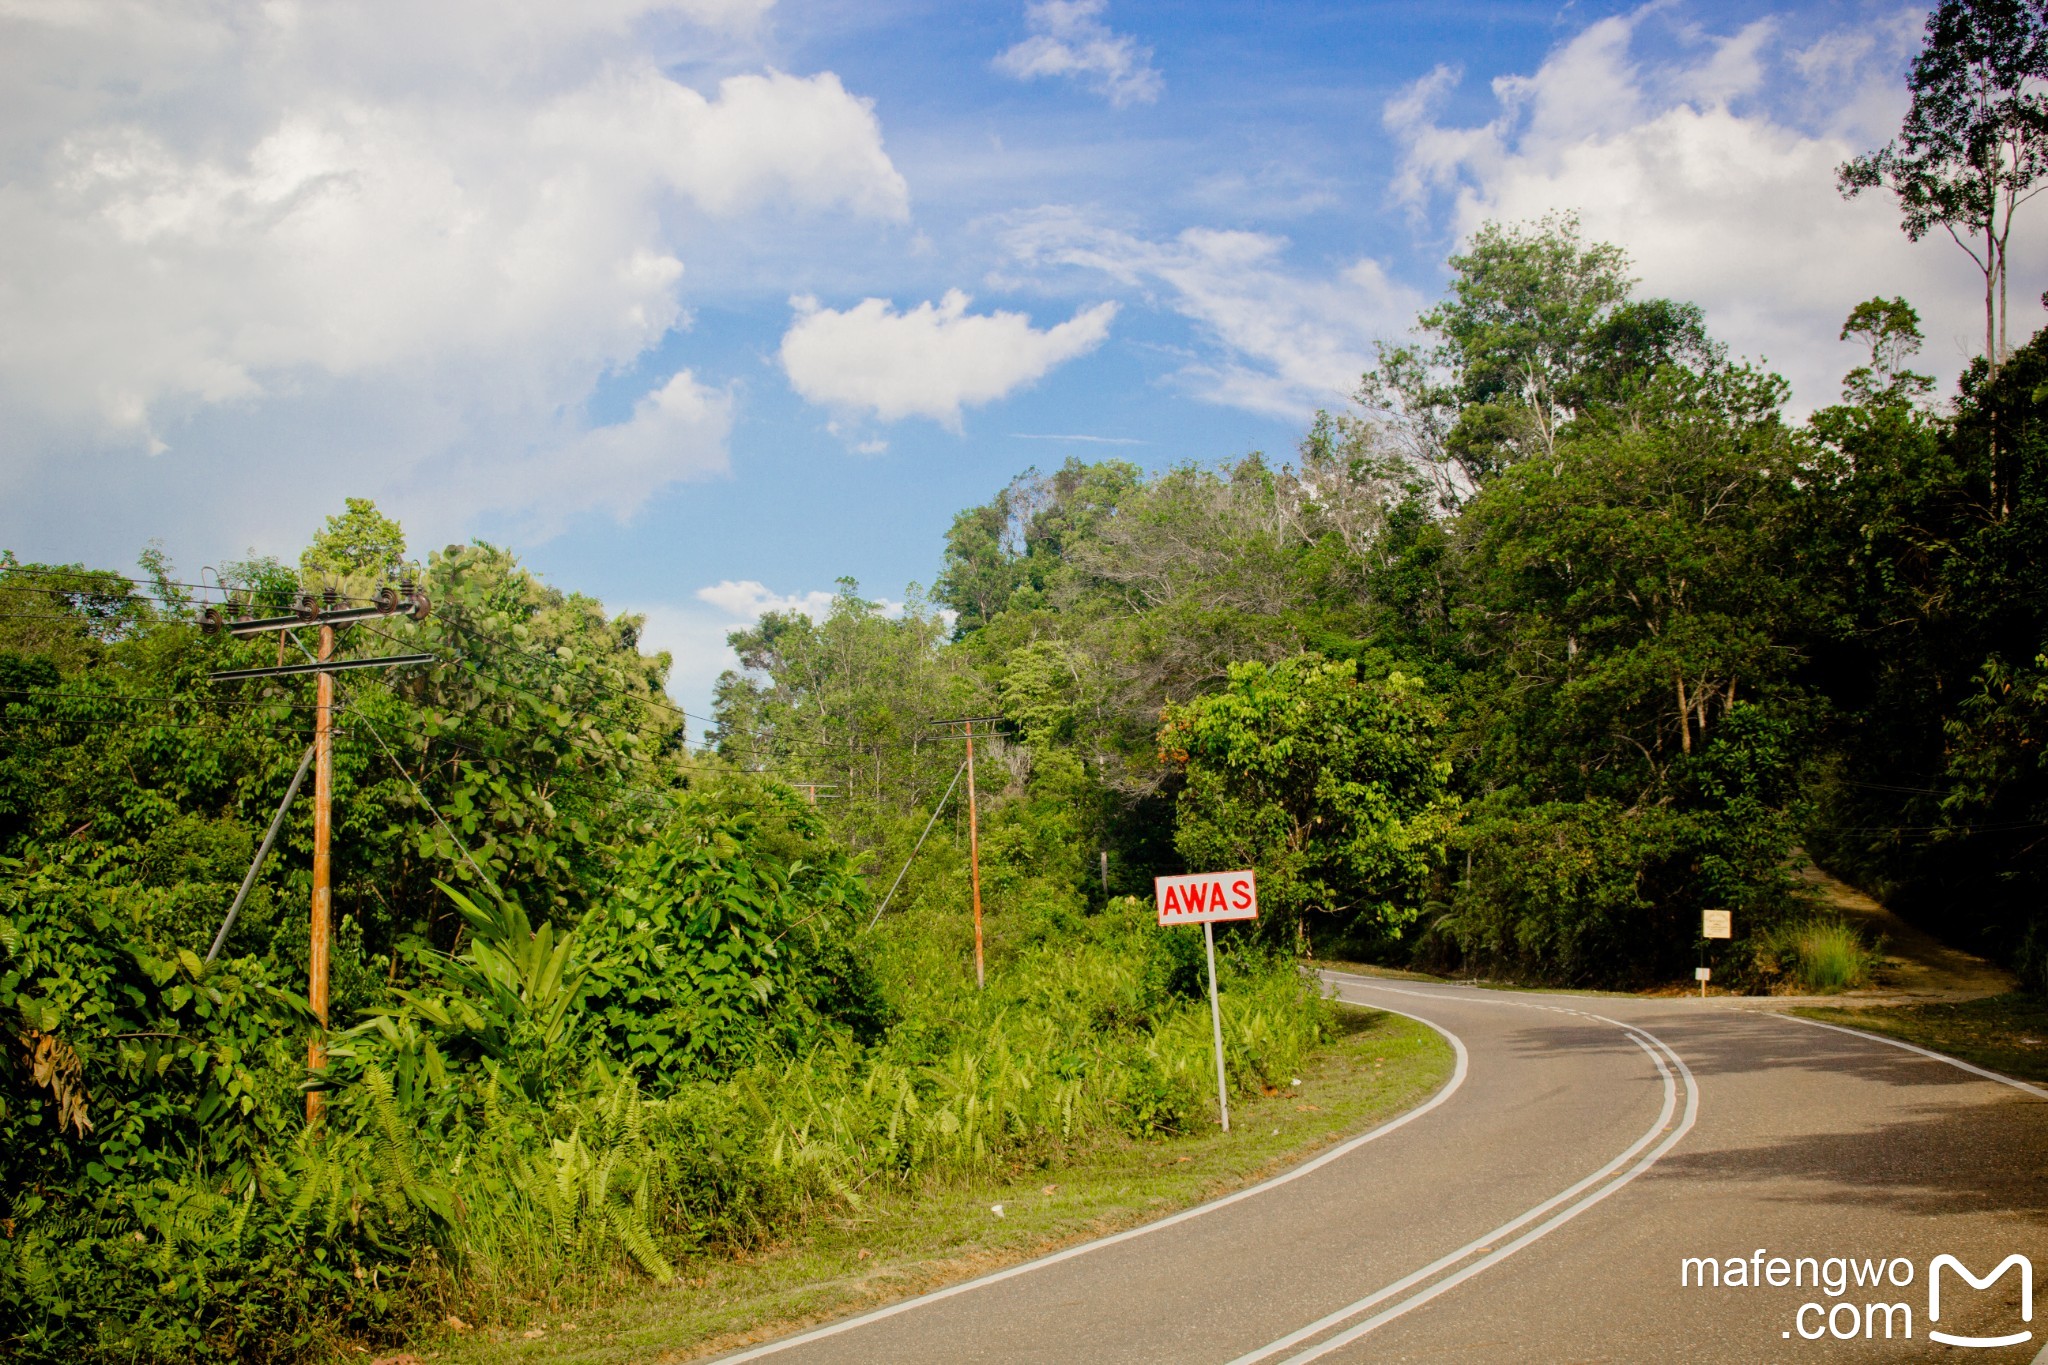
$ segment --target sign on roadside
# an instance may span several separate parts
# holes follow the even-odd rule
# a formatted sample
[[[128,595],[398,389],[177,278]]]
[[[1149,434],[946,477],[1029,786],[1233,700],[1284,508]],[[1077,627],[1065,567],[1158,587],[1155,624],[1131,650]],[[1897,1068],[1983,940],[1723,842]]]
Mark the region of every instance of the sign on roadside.
[[[1159,925],[1257,919],[1257,898],[1254,873],[1249,870],[1193,874],[1154,878]]]
[[[1702,937],[1708,939],[1732,939],[1732,912],[1725,910],[1709,910],[1702,911]]]
[[[1230,1127],[1215,959],[1213,923],[1220,921],[1256,919],[1257,911],[1255,876],[1251,869],[1225,872],[1189,874],[1154,878],[1159,925],[1201,923],[1204,929],[1221,1128],[1227,1133]]]

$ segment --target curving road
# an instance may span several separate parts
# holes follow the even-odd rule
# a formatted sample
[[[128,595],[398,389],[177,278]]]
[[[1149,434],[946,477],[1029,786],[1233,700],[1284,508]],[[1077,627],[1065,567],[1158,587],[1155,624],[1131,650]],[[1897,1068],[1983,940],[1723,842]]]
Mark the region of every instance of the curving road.
[[[1026,1361],[1090,1362],[1417,1361],[2041,1361],[2048,1365],[2048,1300],[2027,1320],[2016,1266],[1981,1291],[1944,1269],[1937,1320],[1929,1321],[1928,1266],[1945,1253],[1980,1277],[2019,1252],[2048,1293],[2048,1092],[1865,1036],[1719,1003],[1500,992],[1325,974],[1341,998],[1419,1018],[1450,1037],[1459,1057],[1454,1077],[1426,1104],[1271,1181],[1159,1222],[725,1358],[797,1362]],[[1700,1285],[1686,1258],[1712,1258],[1720,1284]],[[2002,1346],[1943,1345],[1929,1332],[1986,1340],[2020,1338]]]

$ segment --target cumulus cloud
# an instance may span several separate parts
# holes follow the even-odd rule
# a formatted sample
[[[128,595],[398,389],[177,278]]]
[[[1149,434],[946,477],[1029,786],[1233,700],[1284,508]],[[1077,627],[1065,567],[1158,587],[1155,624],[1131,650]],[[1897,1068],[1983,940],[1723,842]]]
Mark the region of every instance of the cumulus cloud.
[[[810,402],[846,410],[869,412],[884,422],[922,415],[958,430],[962,408],[989,403],[1041,378],[1058,365],[1094,350],[1107,336],[1118,305],[1108,302],[1082,309],[1072,319],[1043,330],[1035,329],[1027,315],[1013,312],[969,313],[970,296],[952,289],[935,305],[928,301],[901,313],[887,300],[872,297],[844,311],[824,308],[807,296],[791,300],[798,316],[782,339],[779,357],[793,387]]]
[[[750,623],[771,612],[801,614],[820,622],[827,616],[836,593],[819,589],[797,594],[779,594],[757,580],[723,580],[716,584],[698,589],[695,598],[716,608],[739,622]]]
[[[1100,224],[1069,209],[1049,209],[1023,217],[1004,231],[1005,244],[1016,262],[1029,267],[1066,267],[1104,274],[1129,288],[1163,292],[1166,304],[1198,325],[1210,348],[1181,368],[1178,378],[1200,399],[1292,420],[1345,401],[1372,360],[1372,341],[1405,332],[1423,299],[1414,291],[1391,280],[1376,261],[1364,257],[1333,273],[1297,270],[1286,262],[1287,239],[1267,233],[1190,228],[1167,240],[1150,239]]]
[[[16,419],[0,448],[17,467],[67,445],[161,449],[173,429],[207,412],[278,413],[339,385],[384,412],[432,411],[435,422],[391,441],[414,463],[381,474],[401,484],[449,451],[449,417],[504,465],[481,506],[523,490],[554,500],[539,458],[568,449],[594,474],[592,504],[627,511],[661,482],[722,469],[732,393],[677,374],[622,427],[581,434],[573,417],[598,383],[687,321],[679,243],[685,223],[733,223],[764,214],[852,214],[892,222],[907,217],[907,187],[886,153],[873,107],[828,73],[740,72],[700,91],[665,74],[636,38],[640,24],[676,16],[697,24],[707,53],[745,33],[769,0],[601,0],[589,5],[461,0],[423,10],[385,0],[245,7],[85,0],[0,12],[0,241],[0,401]]]
[[[1486,219],[1525,221],[1552,210],[1577,210],[1590,237],[1624,245],[1647,292],[1699,302],[1713,330],[1740,354],[1766,358],[1792,381],[1800,408],[1833,401],[1841,374],[1856,362],[1849,346],[1833,340],[1847,311],[1873,294],[1903,294],[1922,311],[1930,341],[1925,362],[1946,378],[1954,375],[1981,344],[1981,282],[1962,254],[1938,237],[1914,246],[1903,238],[1894,205],[1880,194],[1845,203],[1835,191],[1835,166],[1894,135],[1906,99],[1897,71],[1918,40],[1913,14],[1797,44],[1776,21],[1763,20],[1722,37],[1691,35],[1674,56],[1645,57],[1643,27],[1659,17],[1648,9],[1591,25],[1555,50],[1534,73],[1495,80],[1496,115],[1478,126],[1440,122],[1437,112],[1459,73],[1440,67],[1386,104],[1384,120],[1405,151],[1395,189],[1422,216],[1444,215],[1461,238]],[[2048,261],[2048,215],[2023,220],[2013,246],[2016,300],[2037,294],[2048,272],[2019,263]]]
[[[458,470],[466,500],[473,509],[509,512],[527,534],[541,538],[560,531],[572,517],[600,510],[624,521],[652,492],[673,483],[724,474],[729,468],[727,444],[733,420],[733,390],[705,385],[684,369],[638,400],[631,415],[625,421],[588,429],[563,443],[516,460]],[[453,487],[436,490],[454,497]]]
[[[1002,52],[995,60],[996,69],[1021,81],[1057,76],[1079,80],[1117,107],[1157,101],[1163,87],[1163,78],[1151,62],[1151,49],[1139,46],[1132,36],[1114,33],[1101,19],[1106,0],[1035,0],[1026,6],[1026,21],[1032,36]]]

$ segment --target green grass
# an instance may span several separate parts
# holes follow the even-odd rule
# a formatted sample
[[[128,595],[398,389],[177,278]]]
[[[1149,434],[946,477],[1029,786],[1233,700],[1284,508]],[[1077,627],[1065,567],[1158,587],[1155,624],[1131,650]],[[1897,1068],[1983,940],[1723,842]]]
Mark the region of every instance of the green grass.
[[[932,1184],[916,1192],[887,1192],[812,1218],[789,1239],[740,1259],[707,1257],[685,1262],[673,1287],[645,1289],[601,1309],[544,1303],[512,1305],[505,1325],[485,1332],[450,1333],[412,1346],[422,1358],[462,1361],[610,1362],[693,1359],[896,1300],[1144,1222],[1252,1183],[1421,1102],[1449,1077],[1453,1056],[1440,1035],[1404,1017],[1339,1005],[1339,1036],[1303,1068],[1302,1085],[1242,1103],[1233,1099],[1233,1131],[1104,1146],[1071,1165]]]
[[[1959,1003],[1880,1007],[1804,1007],[1792,1011],[1802,1017],[1874,1032],[1941,1052],[2013,1077],[2036,1082],[2048,1082],[2048,998],[2014,993]]]
[[[1774,927],[1755,939],[1755,960],[1761,974],[1795,990],[1828,994],[1869,985],[1882,954],[1867,942],[1858,929],[1839,917],[1819,916]]]

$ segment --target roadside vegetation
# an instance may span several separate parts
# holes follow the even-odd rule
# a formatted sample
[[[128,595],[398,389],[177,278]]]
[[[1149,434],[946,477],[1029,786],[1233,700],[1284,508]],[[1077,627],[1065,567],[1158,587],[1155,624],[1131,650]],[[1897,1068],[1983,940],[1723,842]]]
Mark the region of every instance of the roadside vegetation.
[[[1751,961],[1758,978],[1787,993],[1831,993],[1871,986],[1882,957],[1882,945],[1870,945],[1858,928],[1837,917],[1818,916],[1785,922],[1754,936]]]
[[[1415,1105],[1448,1078],[1453,1057],[1440,1036],[1412,1020],[1342,1004],[1334,1006],[1334,1036],[1292,1083],[1233,1098],[1231,1134],[1210,1125],[1180,1136],[1109,1141],[1053,1167],[1007,1167],[948,1181],[868,1189],[857,1205],[822,1207],[779,1239],[738,1256],[695,1256],[679,1264],[677,1282],[615,1299],[578,1302],[574,1283],[507,1304],[493,1323],[446,1330],[432,1346],[437,1357],[454,1361],[547,1360],[594,1363],[706,1356],[935,1288],[1156,1218],[1255,1182]]]
[[[1703,909],[1734,913],[1715,979],[1745,990],[1845,990],[1866,979],[1879,946],[1816,908],[1793,873],[1794,847],[1934,934],[2048,984],[2048,333],[2008,348],[2003,313],[1951,395],[1912,370],[1920,319],[1882,280],[1822,344],[1855,343],[1838,402],[1789,421],[1783,380],[1714,339],[1698,306],[1639,293],[1624,253],[1562,215],[1477,229],[1408,343],[1384,347],[1348,409],[1315,417],[1292,455],[1144,469],[1118,460],[1027,471],[952,521],[933,582],[887,610],[849,579],[819,617],[772,612],[741,632],[709,720],[677,711],[636,619],[544,581],[483,542],[413,555],[401,527],[354,498],[289,562],[253,557],[195,583],[152,545],[137,571],[0,561],[0,1352],[26,1360],[316,1358],[459,1320],[477,1329],[760,1252],[837,1220],[1170,1149],[1213,1122],[1200,938],[1154,927],[1145,901],[1156,873],[1255,867],[1265,913],[1219,934],[1228,1083],[1245,1097],[1287,1088],[1330,1044],[1333,1014],[1296,970],[1305,955],[1534,984],[1630,990],[1691,980]],[[311,683],[295,677],[212,685],[207,674],[297,658],[290,645],[206,630],[207,608],[275,616],[321,599],[363,603],[407,584],[433,609],[349,626],[344,654],[428,653],[431,664],[339,677],[332,1001],[324,1027],[307,1002],[310,814],[297,805],[216,957],[208,952],[308,740]],[[1845,169],[1844,187],[1897,194],[1916,234],[2007,195],[1950,194],[1911,146]],[[2034,1006],[2017,999],[1912,1024],[1970,1048]],[[1947,66],[1920,64],[1930,118],[1977,116],[1934,99]],[[978,848],[982,944],[971,921],[970,839]]]

